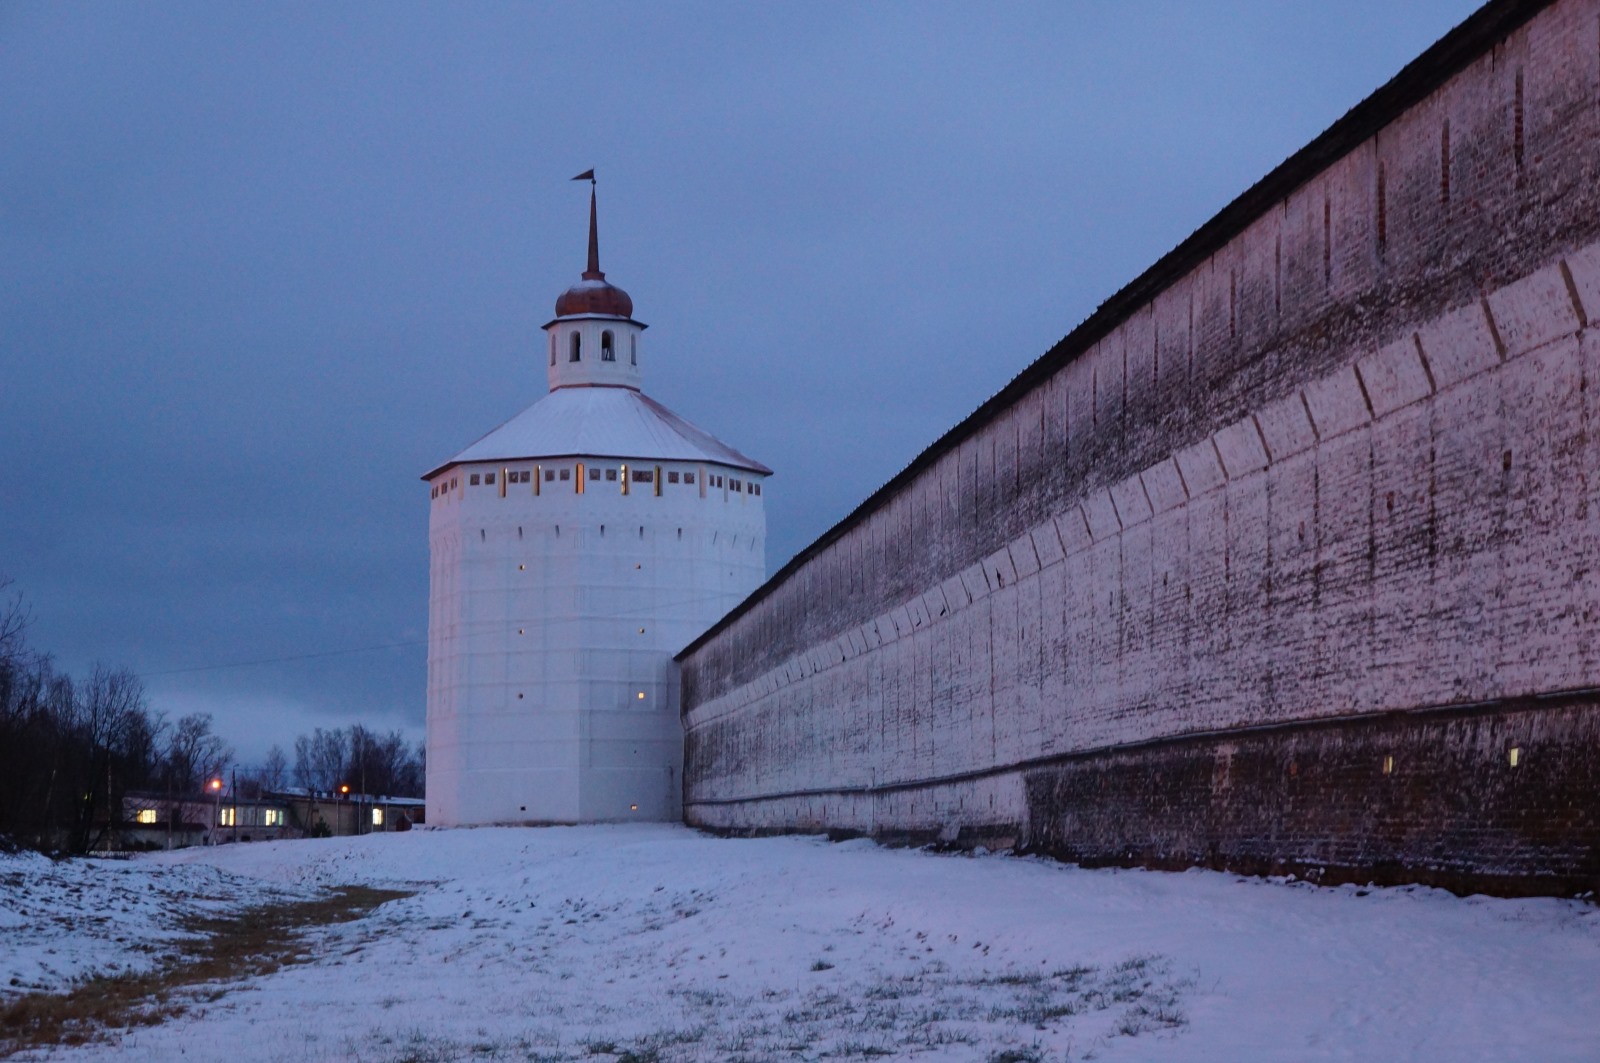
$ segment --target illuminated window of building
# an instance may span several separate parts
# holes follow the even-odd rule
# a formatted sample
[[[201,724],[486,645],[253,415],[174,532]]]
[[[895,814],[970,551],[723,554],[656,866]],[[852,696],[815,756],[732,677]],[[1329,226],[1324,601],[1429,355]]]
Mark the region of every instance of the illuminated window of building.
[[[236,825],[237,819],[235,807],[224,807],[219,810],[219,823],[223,826],[232,826]]]
[[[469,480],[469,485],[479,485],[480,481],[480,477],[479,474],[471,474]]]
[[[1508,750],[1508,761],[1510,767],[1515,768],[1520,765],[1521,755],[1521,751],[1520,747],[1514,746]]]
[[[156,809],[141,809],[136,812],[136,821],[140,824],[156,824],[158,821],[158,813]]]
[[[499,494],[502,499],[507,496],[507,486],[514,474],[503,470],[500,479],[500,487]],[[490,474],[490,482],[494,482],[494,474]]]
[[[630,479],[627,467],[625,465],[620,468],[620,489],[622,495],[629,495],[629,481]],[[608,479],[611,478],[608,470]]]
[[[585,466],[581,463],[576,464],[575,485],[575,491],[578,495],[584,493],[585,487]]]
[[[284,825],[285,821],[285,814],[283,810],[274,808],[267,808],[262,811],[262,822],[263,826],[274,827],[280,827]]]
[[[580,361],[581,355],[581,335],[575,331],[571,336],[569,362],[576,362]]]
[[[373,826],[382,826],[384,823],[384,809],[376,807],[371,810],[371,821]]]
[[[1382,762],[1382,774],[1387,775],[1392,774],[1394,767],[1394,757],[1391,755],[1384,755]]]
[[[613,343],[613,333],[609,330],[604,330],[601,336],[601,357],[602,361],[611,362],[615,361],[615,353]]]

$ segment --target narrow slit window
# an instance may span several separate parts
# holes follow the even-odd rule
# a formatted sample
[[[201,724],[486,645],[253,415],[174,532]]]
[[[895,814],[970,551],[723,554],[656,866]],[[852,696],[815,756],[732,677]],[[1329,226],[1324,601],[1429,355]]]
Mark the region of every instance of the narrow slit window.
[[[637,366],[637,334],[630,336],[630,364]]]
[[[653,492],[656,497],[662,496],[662,470],[658,465],[653,471],[653,475],[651,479],[653,486]]]
[[[553,332],[549,338],[549,362],[552,367],[556,364],[557,349],[557,341]]]
[[[627,467],[625,465],[620,468],[621,476],[620,491],[622,495],[629,495],[629,479]],[[607,477],[608,481],[617,478],[615,471],[609,469]]]
[[[581,358],[581,334],[575,332],[571,334],[569,362],[579,362]]]
[[[575,481],[575,493],[579,494],[583,494],[585,489],[585,467],[583,463],[576,464]]]

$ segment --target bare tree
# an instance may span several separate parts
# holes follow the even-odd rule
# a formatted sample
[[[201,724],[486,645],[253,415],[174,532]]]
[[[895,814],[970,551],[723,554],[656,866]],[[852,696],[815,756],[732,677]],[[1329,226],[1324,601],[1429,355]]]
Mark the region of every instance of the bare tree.
[[[289,776],[289,764],[284,750],[276,744],[270,748],[258,773],[258,778],[263,791],[281,791],[287,783]]]
[[[11,590],[13,582],[9,577],[0,574],[0,666],[18,662],[23,654],[23,638],[29,617],[20,592]]]
[[[233,751],[222,738],[212,732],[212,716],[208,713],[185,715],[178,720],[169,737],[165,759],[173,787],[179,793],[189,794],[201,791],[209,778],[218,777],[233,755]]]

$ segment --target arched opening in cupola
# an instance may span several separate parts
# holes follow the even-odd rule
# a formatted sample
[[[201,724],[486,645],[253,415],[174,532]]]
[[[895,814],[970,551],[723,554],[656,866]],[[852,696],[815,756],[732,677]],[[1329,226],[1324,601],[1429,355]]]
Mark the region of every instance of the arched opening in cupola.
[[[601,360],[607,362],[615,362],[615,354],[613,333],[609,330],[604,330],[601,335]]]
[[[577,332],[571,333],[569,362],[578,362],[581,358],[581,334]]]

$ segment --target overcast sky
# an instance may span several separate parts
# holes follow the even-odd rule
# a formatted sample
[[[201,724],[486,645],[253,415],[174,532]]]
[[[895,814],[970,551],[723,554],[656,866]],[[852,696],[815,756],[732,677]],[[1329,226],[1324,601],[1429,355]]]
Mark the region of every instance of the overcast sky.
[[[418,478],[545,393],[540,326],[583,267],[588,188],[567,178],[598,169],[602,266],[648,324],[645,390],[705,429],[770,466],[768,569],[773,572],[1151,263],[1474,10],[1463,0],[976,4],[50,4],[0,1],[0,561],[32,606],[31,642],[76,673],[100,659],[144,674],[153,707],[173,715],[209,710],[247,763],[314,726],[400,727],[420,739],[424,714],[428,489]]]

